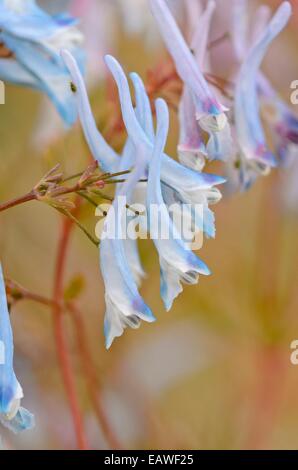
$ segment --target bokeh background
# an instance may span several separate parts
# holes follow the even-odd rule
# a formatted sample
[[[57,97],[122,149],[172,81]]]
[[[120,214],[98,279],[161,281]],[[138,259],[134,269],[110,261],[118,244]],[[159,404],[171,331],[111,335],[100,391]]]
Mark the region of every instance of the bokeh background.
[[[290,343],[298,337],[298,248],[298,179],[293,181],[294,167],[276,170],[268,177],[260,179],[248,193],[227,195],[215,208],[217,223],[217,238],[205,242],[200,254],[213,272],[212,276],[201,279],[196,287],[186,287],[169,314],[165,312],[159,296],[159,274],[157,257],[149,240],[141,244],[142,258],[148,275],[141,292],[159,319],[155,324],[143,324],[138,332],[129,330],[106,352],[103,338],[104,292],[99,270],[97,251],[77,229],[73,231],[67,262],[66,287],[77,278],[84,279],[83,288],[77,299],[96,370],[96,388],[110,425],[122,449],[243,449],[247,448],[298,449],[298,367],[290,362]],[[67,175],[85,169],[89,156],[79,124],[66,133],[59,129],[50,103],[36,92],[6,85],[6,104],[0,107],[0,200],[4,201],[29,191],[47,170],[59,162]],[[72,421],[57,362],[51,309],[28,300],[13,305],[11,317],[14,329],[16,370],[25,392],[24,405],[36,415],[36,428],[17,437],[0,430],[4,447],[19,449],[73,449],[76,445]],[[92,106],[100,128],[106,132],[116,110],[113,89],[102,65],[102,51],[113,52],[128,71],[136,71],[143,75],[167,57],[145,2],[138,0],[108,2],[100,0],[105,21],[98,18],[103,43],[97,61],[91,64],[98,74],[90,89]],[[0,214],[0,256],[6,275],[32,291],[48,297],[52,296],[55,257],[62,218],[52,208],[37,202],[32,202]],[[275,43],[266,59],[265,68],[273,83],[286,100],[290,102],[290,83],[298,77],[297,41],[298,37],[298,14]],[[89,446],[96,449],[108,448],[109,444],[98,423],[88,395],[73,322],[66,314],[62,320],[67,333]],[[83,205],[79,219],[93,231],[97,220],[93,208]],[[175,157],[178,132],[177,120],[173,112],[168,151]],[[229,58],[222,59],[225,48],[219,44],[212,60],[222,61],[222,75],[228,74]],[[124,136],[120,132],[110,142],[119,149]],[[216,19],[217,29],[212,34],[216,38],[223,23],[220,16]],[[218,10],[226,8],[227,1],[218,0]],[[213,166],[207,170],[221,172],[220,168]],[[279,1],[266,3],[278,5]]]

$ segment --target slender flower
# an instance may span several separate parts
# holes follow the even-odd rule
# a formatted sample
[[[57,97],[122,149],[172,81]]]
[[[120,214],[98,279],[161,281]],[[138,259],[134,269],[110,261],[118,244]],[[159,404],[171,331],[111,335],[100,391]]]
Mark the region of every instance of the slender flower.
[[[195,106],[191,91],[185,84],[179,108],[180,135],[180,139],[178,147],[178,153],[180,161],[185,165],[200,172],[204,166],[206,158],[210,156],[217,159],[226,160],[231,156],[232,142],[230,128],[228,124],[220,131],[220,142],[219,139],[219,134],[213,126],[209,128],[209,133],[210,137],[206,147],[204,142],[203,135],[204,124],[200,130],[197,122]],[[214,0],[209,0],[205,9],[198,18],[196,27],[190,44],[193,55],[200,69],[209,70],[210,66],[207,52],[210,26],[216,5]]]
[[[257,76],[257,87],[262,109],[264,108],[264,114],[272,130],[272,138],[275,146],[275,150],[279,164],[286,165],[292,160],[292,155],[297,153],[296,146],[298,143],[298,118],[287,103],[281,98],[270,82],[267,76],[260,70]],[[241,63],[245,58],[249,49],[251,44],[256,44],[261,37],[270,20],[271,14],[271,10],[269,6],[265,5],[260,5],[256,11],[253,18],[253,26],[248,23],[249,15],[248,0],[234,0],[232,36],[234,49],[236,53],[237,60]]]
[[[71,76],[72,83],[68,83],[68,86],[75,98],[80,120],[84,133],[86,139],[91,152],[94,158],[102,169],[107,172],[112,172],[117,171],[119,164],[119,156],[105,140],[97,128],[95,120],[92,113],[84,81],[77,63],[70,51],[62,49],[61,54],[62,58]]]
[[[126,216],[126,202],[130,197],[136,185],[143,173],[146,165],[146,162],[139,151],[139,159],[133,171],[130,175],[117,194],[106,218],[100,245],[100,262],[101,270],[105,286],[105,298],[106,302],[105,325],[106,348],[110,347],[115,337],[121,336],[126,327],[137,328],[140,326],[142,320],[152,323],[155,319],[151,311],[140,295],[124,249],[123,239],[126,235],[123,231],[123,220]]]
[[[274,39],[283,29],[286,25],[291,15],[291,5],[287,2],[283,2],[257,41],[250,50],[248,55],[241,67],[237,83],[235,95],[235,120],[236,130],[240,152],[240,167],[242,187],[246,188],[250,186],[259,174],[267,174],[271,167],[276,166],[277,162],[275,157],[268,148],[260,116],[257,89],[258,77],[260,66],[269,46]]]
[[[166,0],[149,0],[153,14],[159,26],[160,32],[175,63],[178,74],[191,93],[195,108],[195,116],[201,129],[208,133],[210,137],[210,141],[207,146],[209,158],[214,159],[225,159],[228,150],[226,146],[227,140],[227,131],[229,135],[229,128],[225,112],[228,109],[220,103],[208,85],[202,73],[200,65],[196,60],[181,33],[165,1]]]
[[[292,110],[284,100],[280,97],[264,74],[259,74],[258,81],[259,93],[263,107],[269,112],[265,113],[272,132],[272,136],[275,147],[275,151],[280,165],[285,166],[289,166],[293,160],[298,158],[298,117]]]
[[[59,53],[62,47],[70,48],[82,69],[84,62],[84,53],[82,48],[83,36],[76,27],[76,20],[65,14],[51,16],[38,7],[34,0],[0,0],[0,41],[7,51],[6,55],[0,57],[0,79],[13,83],[34,88],[45,93],[51,100],[66,124],[71,126],[76,118],[76,109],[72,93],[69,87],[69,75]]]
[[[34,418],[32,414],[24,408],[20,406],[21,400],[23,397],[23,391],[15,375],[13,364],[14,347],[13,346],[13,336],[8,309],[5,288],[1,264],[0,266],[0,422],[6,427],[16,433],[34,427]]]
[[[157,122],[157,127],[156,140],[153,155],[151,159],[148,180],[147,206],[150,222],[150,232],[159,256],[161,275],[161,295],[167,310],[171,309],[173,301],[182,290],[181,283],[194,284],[198,281],[199,274],[203,274],[208,275],[210,272],[206,265],[189,249],[187,245],[181,238],[169,214],[163,198],[160,180],[160,174],[161,160],[167,138],[169,126],[169,118],[167,104],[159,98],[156,102]],[[167,228],[168,237],[163,239],[160,235],[161,226]],[[152,211],[153,207],[158,207],[158,218]]]

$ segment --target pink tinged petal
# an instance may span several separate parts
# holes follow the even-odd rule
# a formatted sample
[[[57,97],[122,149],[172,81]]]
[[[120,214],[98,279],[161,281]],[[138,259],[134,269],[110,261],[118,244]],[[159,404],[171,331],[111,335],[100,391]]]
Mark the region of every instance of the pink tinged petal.
[[[201,171],[205,164],[205,159],[207,156],[207,152],[196,117],[196,111],[192,94],[188,87],[185,85],[181,100],[179,110],[180,134],[180,138],[178,148],[179,159],[182,164],[197,171]],[[202,68],[207,49],[208,39],[211,19],[215,8],[215,4],[214,0],[209,0],[206,9],[199,18],[196,30],[191,43],[191,47],[198,64]]]
[[[260,66],[270,44],[275,38],[284,28],[288,22],[291,14],[291,7],[289,2],[283,2],[275,14],[256,44],[251,49],[241,68],[235,94],[235,119],[237,135],[240,149],[244,157],[248,160],[254,160],[260,164],[271,167],[276,166],[276,160],[267,147],[265,136],[260,117],[257,90],[257,82]],[[261,171],[265,171],[262,166]]]
[[[83,131],[91,152],[95,160],[97,160],[99,165],[104,171],[108,171],[110,172],[115,171],[119,164],[119,156],[105,140],[97,128],[95,120],[92,113],[84,81],[79,69],[76,61],[70,52],[66,50],[62,50],[61,55],[70,74],[75,87],[73,91],[76,98],[76,102]]]
[[[191,48],[198,63],[200,68],[203,67],[207,51],[211,21],[215,10],[216,4],[215,0],[209,0],[207,4],[206,8],[202,14],[199,18],[197,22],[197,27],[192,39],[191,44]]]
[[[189,38],[188,36],[187,39],[191,40],[195,31],[196,31],[198,18],[200,18],[202,14],[203,8],[202,4],[202,0],[185,0],[184,3],[185,13],[186,11],[187,29],[186,34],[189,34]]]
[[[236,59],[241,63],[246,54],[248,47],[248,0],[233,0],[232,11],[232,23],[231,27],[232,35],[231,33]]]
[[[254,44],[260,39],[270,20],[272,13],[271,8],[267,5],[261,5],[257,10],[254,17],[254,27],[252,33],[251,39],[251,43]]]
[[[196,113],[194,103],[190,92],[187,87],[185,87],[181,100],[179,108],[180,136],[178,147],[178,153],[180,162],[186,166],[195,170],[200,171],[202,170],[205,164],[205,159],[207,156],[207,152],[196,117]]]
[[[194,57],[186,43],[171,13],[164,0],[150,0],[151,10],[159,26],[160,32],[175,63],[179,75],[183,81],[192,91],[195,97],[197,114],[219,114],[226,110],[217,100],[207,83]]]

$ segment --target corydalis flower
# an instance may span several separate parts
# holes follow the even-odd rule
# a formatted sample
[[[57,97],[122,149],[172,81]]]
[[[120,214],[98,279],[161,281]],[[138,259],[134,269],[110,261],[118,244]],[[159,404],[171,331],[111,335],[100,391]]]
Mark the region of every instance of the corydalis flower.
[[[126,201],[130,199],[131,194],[143,173],[146,162],[139,153],[139,160],[136,164],[134,169],[116,195],[114,201],[105,221],[103,233],[100,245],[100,262],[101,270],[105,286],[105,291],[106,309],[104,326],[106,341],[106,348],[110,347],[115,337],[120,337],[126,327],[137,328],[140,326],[142,320],[149,322],[156,321],[150,309],[145,303],[138,291],[137,285],[126,254],[124,242],[125,234],[122,233],[123,217],[126,217]]]
[[[292,162],[293,158],[297,159],[298,153],[298,116],[294,113],[290,107],[276,92],[266,76],[259,74],[258,81],[259,93],[264,110],[264,114],[267,119],[272,130],[272,136],[275,146],[275,150],[281,166],[289,166]]]
[[[2,46],[2,52],[0,56],[0,78],[5,81],[34,88],[45,93],[50,98],[66,124],[70,125],[76,120],[76,110],[73,96],[69,88],[69,75],[60,56],[60,49],[65,46],[71,50],[83,69],[84,55],[82,48],[83,37],[76,27],[76,20],[65,14],[51,16],[38,7],[34,0],[0,0],[0,42]]]
[[[121,159],[104,139],[97,127],[91,110],[84,82],[75,60],[68,51],[63,50],[61,54],[71,74],[73,82],[71,87],[75,96],[84,133],[94,157],[105,171],[115,171],[135,167],[125,183],[117,185],[116,197],[105,221],[103,237],[100,246],[100,263],[105,285],[106,308],[105,325],[106,344],[109,348],[114,338],[121,335],[127,326],[138,328],[142,320],[152,322],[154,318],[150,310],[140,296],[137,288],[143,273],[138,256],[137,246],[134,241],[123,240],[122,225],[123,217],[127,217],[125,206],[126,201],[133,204],[135,200],[137,187],[141,185],[142,202],[146,202],[146,191],[149,196],[149,184],[139,183],[139,179],[147,174],[155,145],[155,136],[150,102],[141,78],[135,73],[131,74],[135,92],[136,109],[133,106],[128,81],[119,63],[112,56],[106,56],[105,61],[117,84],[123,119],[128,135]],[[221,196],[219,191],[215,186],[224,182],[223,178],[213,175],[195,172],[181,165],[166,155],[162,147],[160,156],[161,162],[161,171],[154,178],[156,187],[168,188],[181,205],[185,202],[200,203],[204,205],[204,218],[199,229],[206,231],[207,235],[214,235],[214,224],[213,215],[207,204],[217,202]],[[208,268],[195,256],[184,242],[179,243],[174,240],[175,229],[164,202],[160,198],[159,202],[166,211],[166,221],[171,230],[171,239],[167,245],[164,257],[160,256],[162,275],[162,295],[166,308],[170,308],[174,299],[181,290],[181,282],[196,283],[199,273],[209,274]],[[153,199],[155,193],[151,175],[150,193]],[[120,198],[125,195],[125,202]],[[158,250],[163,249],[158,244]]]
[[[210,137],[207,147],[207,153],[211,159],[225,159],[227,156],[226,152],[230,150],[226,148],[227,134],[229,130],[226,114],[227,109],[219,102],[206,81],[201,70],[200,65],[190,50],[166,4],[165,0],[150,0],[151,9],[155,18],[158,23],[160,32],[175,63],[178,74],[191,94],[193,100],[195,111],[195,116],[201,129],[208,133]]]
[[[15,375],[13,364],[13,335],[11,327],[7,303],[4,281],[1,264],[0,267],[0,422],[6,427],[16,433],[20,431],[32,428],[34,425],[34,416],[28,411],[20,406],[21,400],[23,397],[23,391]]]
[[[205,164],[206,157],[208,159],[208,154],[214,157],[216,156],[224,160],[230,156],[232,143],[230,133],[229,126],[226,126],[221,132],[221,144],[218,143],[218,132],[209,132],[210,138],[206,149],[201,129],[198,125],[195,106],[191,91],[185,84],[180,103],[179,110],[180,136],[178,150],[179,160],[185,165],[198,171],[201,171]],[[197,15],[197,22],[190,43],[191,50],[198,65],[202,70],[205,63],[206,59],[210,25],[216,6],[214,0],[209,0],[205,10]],[[224,133],[226,133],[226,137],[224,140]],[[196,1],[196,5],[201,4]]]
[[[150,232],[159,255],[161,278],[161,293],[166,309],[170,311],[173,301],[182,290],[181,283],[193,284],[197,283],[199,274],[203,274],[208,275],[210,272],[206,265],[189,249],[187,245],[181,238],[169,214],[163,198],[160,180],[160,175],[161,159],[164,149],[168,133],[169,125],[169,118],[167,105],[162,99],[156,100],[157,127],[156,138],[153,155],[150,162],[148,181],[147,202],[148,214],[150,221]],[[161,227],[167,226],[168,238],[162,239],[160,235]],[[158,215],[151,213],[152,207],[159,207]]]
[[[260,66],[269,46],[274,39],[283,29],[286,25],[291,15],[291,5],[287,2],[283,2],[271,20],[250,50],[246,58],[241,67],[237,83],[235,95],[235,123],[238,142],[240,150],[240,169],[242,186],[245,188],[249,187],[259,174],[266,174],[271,168],[276,166],[277,162],[275,157],[268,148],[259,112],[259,105],[257,88],[258,84],[258,76],[260,72]]]

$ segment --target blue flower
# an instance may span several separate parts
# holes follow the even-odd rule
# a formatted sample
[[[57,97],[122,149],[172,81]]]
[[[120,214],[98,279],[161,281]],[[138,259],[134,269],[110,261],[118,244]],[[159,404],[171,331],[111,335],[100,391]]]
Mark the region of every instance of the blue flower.
[[[198,281],[199,274],[209,275],[210,272],[207,266],[194,254],[183,240],[171,218],[163,198],[160,177],[161,160],[166,142],[169,126],[169,118],[167,104],[159,98],[156,102],[157,125],[156,140],[153,155],[150,161],[150,165],[148,179],[147,206],[150,222],[150,233],[153,240],[159,256],[161,279],[161,295],[166,309],[170,311],[173,301],[182,290],[181,283],[192,284],[196,284]],[[157,215],[153,208],[158,208]],[[164,239],[161,233],[166,233]]]
[[[261,121],[259,110],[258,89],[258,78],[260,71],[260,66],[269,46],[274,39],[283,29],[286,25],[291,15],[291,5],[287,2],[283,2],[271,20],[250,50],[241,67],[236,87],[235,96],[235,123],[238,142],[240,153],[240,172],[242,187],[247,188],[254,182],[258,175],[263,174],[267,174],[271,168],[277,165],[276,159],[267,146],[265,135]]]
[[[126,327],[137,328],[140,326],[142,320],[149,322],[155,321],[155,317],[138,292],[137,284],[133,274],[125,248],[124,241],[126,235],[123,231],[123,221],[126,217],[126,204],[143,173],[146,165],[146,162],[139,151],[139,159],[134,169],[116,195],[113,203],[107,215],[101,240],[100,247],[100,265],[105,287],[105,293],[106,309],[104,327],[107,349],[110,347],[115,337],[121,336]]]
[[[5,288],[1,264],[0,266],[0,422],[6,427],[16,433],[20,431],[32,428],[34,425],[34,417],[30,412],[20,406],[21,400],[23,397],[23,391],[15,375],[13,364],[13,355],[14,351],[13,342],[13,336],[8,309]]]
[[[264,74],[259,74],[258,81],[259,94],[265,109],[268,109],[267,118],[272,131],[272,137],[278,161],[281,166],[287,166],[291,164],[293,159],[297,159],[298,151],[298,117],[292,110],[284,100],[280,97]]]
[[[46,94],[52,101],[67,126],[73,124],[77,116],[73,95],[69,87],[69,74],[60,56],[60,49],[66,47],[70,49],[76,58],[82,70],[84,63],[84,53],[82,48],[83,36],[76,27],[77,21],[66,14],[51,16],[38,7],[34,0],[0,0],[0,43],[6,47],[8,53],[6,57],[0,56],[0,79],[17,84],[34,88]]]
[[[71,75],[80,119],[88,145],[94,157],[105,171],[111,172],[133,168],[125,183],[118,184],[114,201],[107,215],[100,245],[100,265],[105,287],[106,312],[105,317],[105,325],[106,347],[110,347],[115,337],[120,336],[128,325],[133,328],[139,327],[142,320],[150,322],[155,320],[150,309],[144,302],[138,291],[138,286],[144,274],[139,257],[136,240],[127,239],[127,234],[122,226],[129,218],[126,207],[127,203],[134,204],[138,198],[144,204],[152,199],[152,204],[158,202],[164,211],[164,221],[170,230],[170,240],[165,244],[156,240],[156,246],[160,256],[162,286],[161,292],[166,308],[170,308],[174,299],[181,290],[181,282],[196,283],[200,274],[209,274],[209,270],[205,264],[195,256],[179,233],[179,240],[175,235],[177,229],[169,214],[168,207],[174,198],[180,207],[187,203],[192,208],[186,217],[198,222],[196,226],[197,230],[204,231],[207,236],[214,236],[215,231],[213,214],[208,206],[219,201],[222,196],[216,186],[226,181],[218,176],[205,173],[199,173],[183,166],[165,154],[163,147],[160,151],[161,169],[153,178],[151,165],[151,184],[138,181],[147,176],[150,163],[154,152],[156,139],[150,102],[141,78],[134,72],[130,75],[134,88],[136,105],[134,109],[127,79],[119,63],[111,56],[106,56],[105,61],[117,84],[123,120],[128,134],[121,159],[105,140],[95,124],[83,79],[75,60],[68,51],[64,50],[60,52]],[[160,125],[165,129],[165,119],[164,104],[157,104]],[[154,200],[154,189],[159,187],[164,199]],[[204,208],[199,218],[195,212],[196,203]],[[159,146],[164,134],[160,135],[158,130],[157,142]],[[150,209],[147,214],[151,233]]]
[[[210,159],[227,159],[231,150],[231,142],[229,126],[225,112],[228,109],[220,103],[206,81],[201,71],[201,67],[202,63],[193,55],[191,50],[184,39],[167,5],[165,0],[150,0],[151,10],[159,26],[159,30],[174,61],[179,75],[192,98],[195,112],[194,116],[200,128],[209,134],[209,141],[207,145],[207,152]],[[202,61],[202,53],[206,50],[209,25],[214,7],[213,2],[209,2],[199,30],[199,36],[194,38],[195,54],[197,49],[198,56]],[[201,144],[196,151],[202,152]]]

